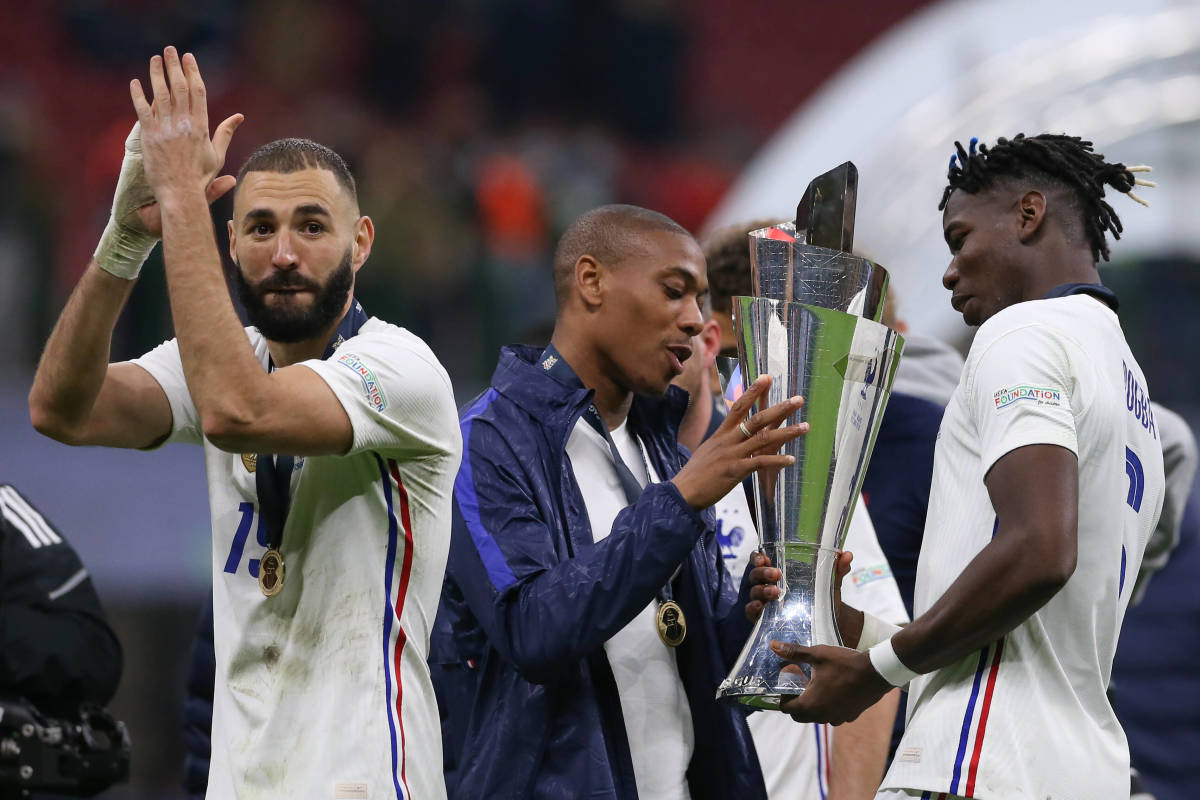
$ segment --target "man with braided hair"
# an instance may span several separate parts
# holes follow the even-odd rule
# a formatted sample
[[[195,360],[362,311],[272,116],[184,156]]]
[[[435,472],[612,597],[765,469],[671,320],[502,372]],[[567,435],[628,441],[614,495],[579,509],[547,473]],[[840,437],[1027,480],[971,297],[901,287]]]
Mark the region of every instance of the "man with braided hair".
[[[1106,186],[1128,194],[1136,182],[1131,167],[1105,161],[1086,140],[1044,135],[1000,140],[994,147],[958,146],[942,201],[944,235],[953,257],[943,277],[954,308],[979,329],[939,432],[928,516],[917,574],[913,623],[900,630],[844,606],[838,607],[841,630],[854,649],[774,644],[781,656],[814,666],[810,689],[782,707],[800,721],[840,722],[854,717],[895,685],[909,687],[907,728],[879,798],[1013,798],[1113,800],[1129,798],[1128,744],[1105,694],[1120,628],[1148,536],[1159,518],[1164,494],[1162,449],[1142,372],[1126,343],[1116,313],[1116,295],[1100,284],[1095,262],[1108,257],[1107,232],[1117,238],[1122,224],[1103,197]]]

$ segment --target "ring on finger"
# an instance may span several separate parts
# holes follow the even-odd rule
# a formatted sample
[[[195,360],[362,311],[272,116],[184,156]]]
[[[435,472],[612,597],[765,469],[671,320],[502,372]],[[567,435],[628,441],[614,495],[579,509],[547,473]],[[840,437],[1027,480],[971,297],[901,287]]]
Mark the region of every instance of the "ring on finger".
[[[738,428],[743,434],[747,439],[753,437],[753,433],[746,425],[744,420],[738,423]]]

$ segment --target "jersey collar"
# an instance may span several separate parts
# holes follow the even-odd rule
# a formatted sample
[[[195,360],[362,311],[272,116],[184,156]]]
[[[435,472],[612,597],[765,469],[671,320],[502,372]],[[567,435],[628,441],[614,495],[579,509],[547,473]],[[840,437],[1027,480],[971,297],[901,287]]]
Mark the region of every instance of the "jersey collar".
[[[1097,298],[1103,302],[1116,312],[1119,305],[1119,300],[1116,294],[1110,289],[1098,283],[1065,283],[1052,288],[1043,298],[1049,299],[1079,294],[1087,294]]]

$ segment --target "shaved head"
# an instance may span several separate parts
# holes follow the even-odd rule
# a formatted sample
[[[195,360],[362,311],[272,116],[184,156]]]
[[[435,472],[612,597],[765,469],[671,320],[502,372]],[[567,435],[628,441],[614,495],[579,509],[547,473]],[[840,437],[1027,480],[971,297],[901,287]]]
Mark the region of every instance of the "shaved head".
[[[554,259],[555,294],[559,311],[563,310],[573,282],[576,264],[582,256],[588,255],[600,263],[610,267],[615,266],[644,247],[641,235],[650,232],[668,232],[691,237],[687,230],[670,218],[660,213],[636,206],[615,204],[602,206],[584,213],[570,225],[559,240]]]
[[[325,169],[333,174],[339,186],[343,188],[351,199],[357,216],[358,202],[356,183],[346,163],[340,155],[331,149],[311,140],[299,138],[286,138],[270,142],[257,148],[239,169],[235,191],[235,196],[243,184],[247,173],[255,171],[272,172],[288,174],[308,169]]]

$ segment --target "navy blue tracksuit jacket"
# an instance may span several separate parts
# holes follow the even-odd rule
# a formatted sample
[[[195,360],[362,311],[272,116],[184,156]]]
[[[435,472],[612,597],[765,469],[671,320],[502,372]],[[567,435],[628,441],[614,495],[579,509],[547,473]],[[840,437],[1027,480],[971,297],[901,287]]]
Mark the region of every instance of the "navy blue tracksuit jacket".
[[[664,399],[635,398],[629,417],[630,430],[642,440],[663,483],[648,485],[638,501],[619,513],[609,537],[594,543],[584,503],[564,450],[567,440],[593,392],[558,382],[540,367],[536,348],[514,347],[503,349],[490,389],[471,404],[461,418],[465,453],[455,486],[454,525],[445,586],[430,651],[445,728],[448,787],[451,798],[636,798],[637,794],[617,689],[602,645],[645,608],[681,564],[673,591],[688,620],[688,635],[676,654],[695,729],[695,749],[687,776],[692,798],[766,798],[761,774],[743,711],[714,700],[714,693],[751,630],[742,612],[749,588],[743,580],[741,596],[725,575],[711,514],[692,511],[669,481],[685,460],[676,438],[687,395],[674,387]]]

